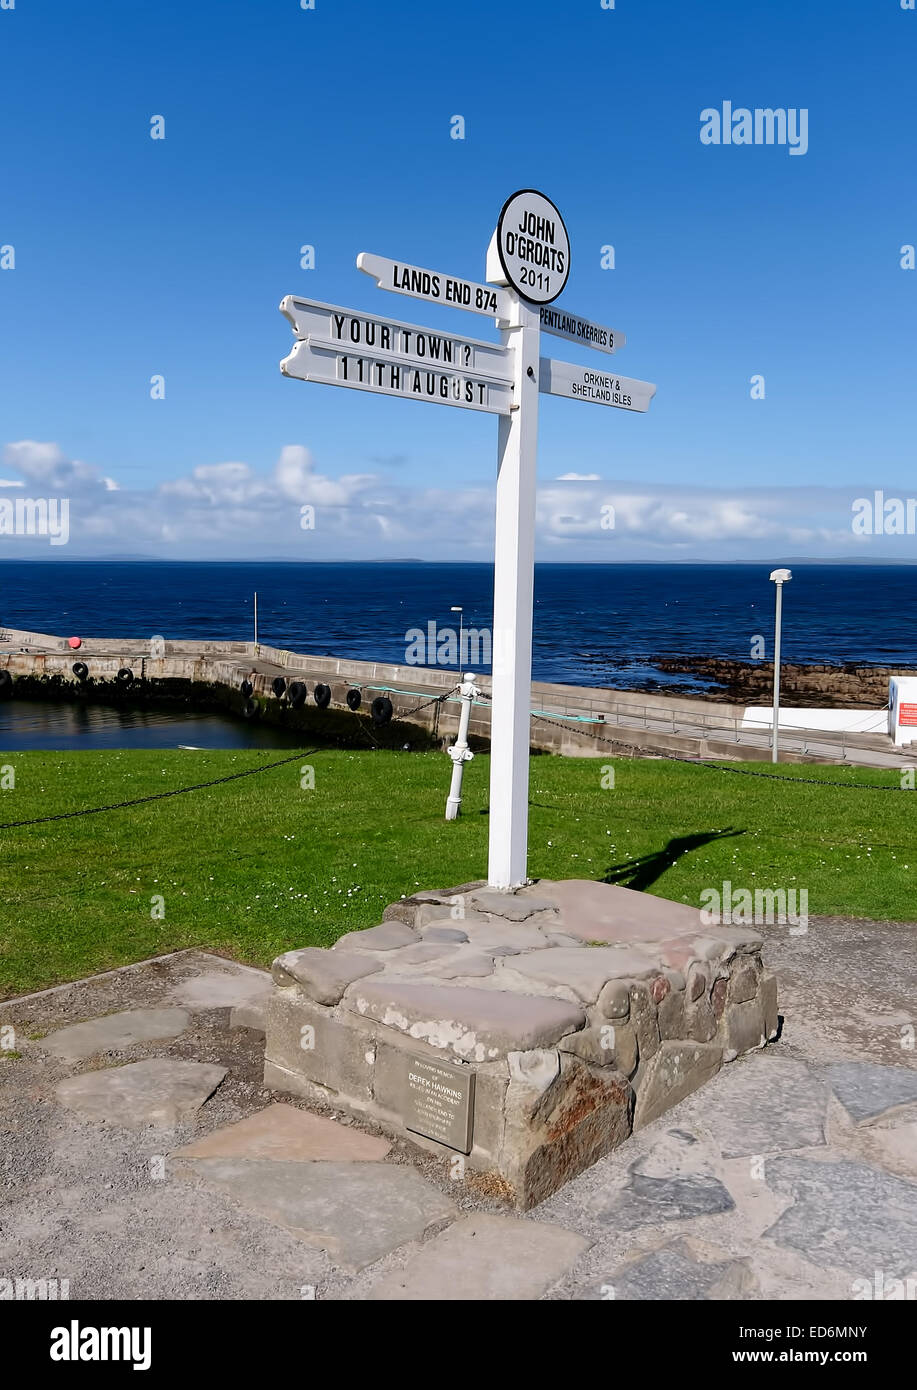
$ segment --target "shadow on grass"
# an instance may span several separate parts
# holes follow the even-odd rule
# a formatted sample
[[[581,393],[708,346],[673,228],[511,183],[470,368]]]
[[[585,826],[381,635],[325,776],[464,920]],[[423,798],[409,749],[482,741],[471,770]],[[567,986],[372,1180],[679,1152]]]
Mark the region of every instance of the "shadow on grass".
[[[661,850],[622,862],[609,868],[600,880],[606,883],[623,885],[638,891],[644,891],[655,882],[685,854],[716,840],[743,835],[746,831],[729,828],[718,831],[701,833],[672,838]]]

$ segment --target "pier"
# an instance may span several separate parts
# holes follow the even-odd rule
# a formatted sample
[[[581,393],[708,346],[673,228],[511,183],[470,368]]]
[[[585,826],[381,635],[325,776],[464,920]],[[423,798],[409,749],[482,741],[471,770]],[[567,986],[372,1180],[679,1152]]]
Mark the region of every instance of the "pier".
[[[265,722],[303,729],[313,737],[324,723],[330,740],[353,737],[356,719],[372,729],[369,711],[373,699],[384,695],[393,705],[392,725],[412,725],[434,743],[450,743],[457,732],[460,707],[457,670],[300,653],[250,641],[166,640],[153,656],[150,639],[86,638],[74,649],[60,636],[2,627],[0,631],[0,672],[10,673],[13,695],[28,698],[70,698],[119,703],[172,703],[227,710],[242,717],[248,698],[257,702],[257,717]],[[769,760],[770,723],[760,709],[751,715],[745,705],[535,681],[531,683],[531,749],[571,756],[673,756],[694,759]],[[915,755],[906,748],[896,749],[886,732],[817,728],[817,711],[797,711],[798,719],[811,718],[815,727],[783,726],[780,735],[781,759],[790,762],[845,763],[852,766],[902,768],[912,765]],[[489,743],[491,678],[475,673],[481,695],[472,708],[469,734],[479,747]],[[293,681],[305,682],[309,691],[303,706],[293,709],[287,693]],[[317,709],[312,697],[315,684],[328,685],[332,696],[326,709]],[[348,691],[357,689],[363,698],[356,716],[347,703]],[[72,668],[82,662],[89,670],[82,680]],[[274,684],[283,679],[286,690],[279,696]],[[118,671],[131,672],[131,680],[119,680]],[[242,693],[243,681],[251,684],[250,697]],[[794,711],[782,711],[785,721]]]

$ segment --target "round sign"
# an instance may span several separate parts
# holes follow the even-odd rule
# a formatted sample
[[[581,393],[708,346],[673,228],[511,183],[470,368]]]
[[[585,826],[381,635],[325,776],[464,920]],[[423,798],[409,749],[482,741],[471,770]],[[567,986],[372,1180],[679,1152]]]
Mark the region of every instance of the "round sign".
[[[568,278],[570,262],[570,245],[566,227],[556,206],[543,194],[531,189],[516,192],[504,204],[498,221],[496,239],[500,263],[511,286],[527,301],[537,304],[549,304],[561,294]]]

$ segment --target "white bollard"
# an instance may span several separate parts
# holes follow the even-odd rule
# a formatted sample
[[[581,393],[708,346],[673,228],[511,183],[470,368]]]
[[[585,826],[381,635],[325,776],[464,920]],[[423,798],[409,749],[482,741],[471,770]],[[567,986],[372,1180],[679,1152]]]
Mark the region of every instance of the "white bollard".
[[[460,812],[464,764],[475,756],[468,746],[467,738],[473,699],[480,693],[474,683],[474,674],[465,672],[459,691],[462,704],[457,738],[454,745],[447,750],[453,763],[450,791],[447,801],[445,819],[449,821],[457,819]]]

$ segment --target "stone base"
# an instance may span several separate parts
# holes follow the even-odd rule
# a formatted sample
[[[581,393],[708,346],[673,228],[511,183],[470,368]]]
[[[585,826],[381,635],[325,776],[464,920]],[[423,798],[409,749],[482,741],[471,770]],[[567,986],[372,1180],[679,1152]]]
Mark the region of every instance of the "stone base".
[[[508,894],[477,885],[415,895],[389,906],[380,925],[344,936],[329,950],[309,947],[277,958],[266,1016],[265,1085],[366,1115],[383,1128],[449,1160],[461,1153],[474,1185],[509,1198],[522,1210],[538,1203],[717,1073],[722,1063],[763,1045],[777,1032],[776,980],[762,972],[760,935],[743,927],[705,927],[696,908],[589,880],[544,881]]]

